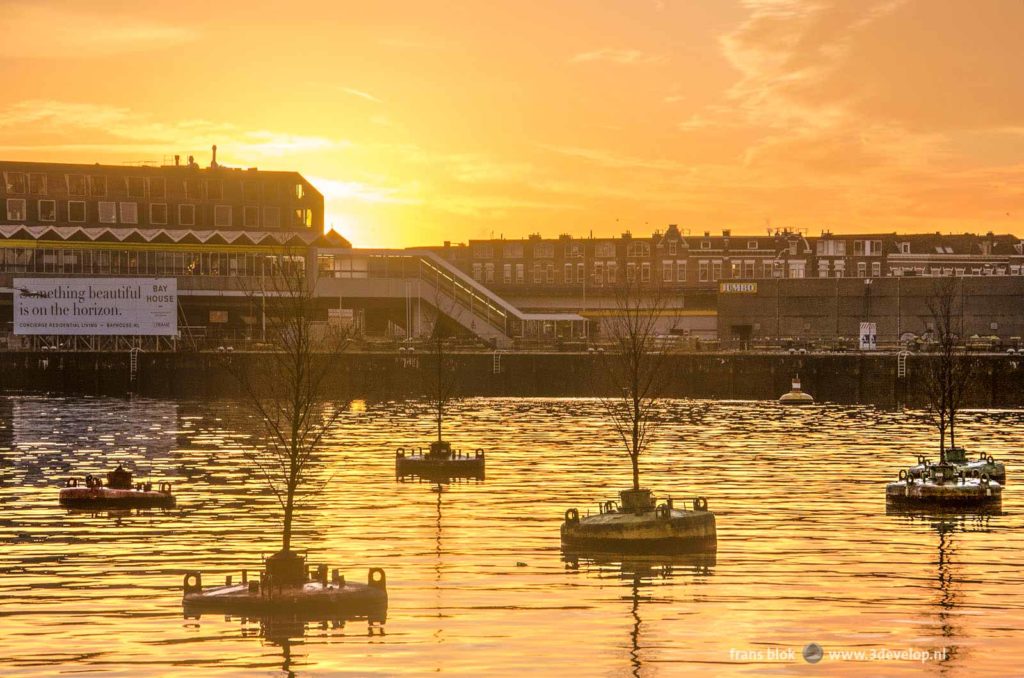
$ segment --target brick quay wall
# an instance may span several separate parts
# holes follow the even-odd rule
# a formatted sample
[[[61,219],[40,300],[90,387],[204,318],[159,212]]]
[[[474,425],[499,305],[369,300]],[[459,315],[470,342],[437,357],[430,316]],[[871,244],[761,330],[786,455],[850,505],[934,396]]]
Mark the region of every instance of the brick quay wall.
[[[788,390],[791,377],[799,372],[805,390],[818,400],[847,404],[872,404],[884,408],[925,405],[924,372],[931,355],[913,354],[907,358],[907,377],[898,377],[898,357],[892,353],[822,353],[794,354],[776,353],[687,353],[670,356],[666,365],[669,396],[695,398],[772,400]],[[140,353],[133,381],[129,353],[40,353],[19,351],[0,353],[0,392],[102,395],[137,395],[183,399],[202,399],[239,396],[242,392],[227,366],[227,360],[252,368],[268,357],[259,353]],[[600,358],[584,353],[500,353],[498,358],[489,353],[452,353],[462,396],[522,397],[586,397],[594,394],[594,376]],[[352,352],[341,356],[334,389],[339,396],[375,400],[415,397],[421,393],[423,381],[420,362],[427,358],[395,353]],[[1024,355],[976,354],[977,368],[967,407],[1024,408]]]

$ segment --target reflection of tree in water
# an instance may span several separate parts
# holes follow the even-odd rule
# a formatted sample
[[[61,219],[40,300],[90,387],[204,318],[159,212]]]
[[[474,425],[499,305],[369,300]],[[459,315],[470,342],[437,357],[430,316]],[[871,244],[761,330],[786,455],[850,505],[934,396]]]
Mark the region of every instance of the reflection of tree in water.
[[[927,523],[936,533],[938,537],[936,548],[936,597],[933,603],[938,610],[937,615],[938,627],[945,642],[942,647],[930,648],[933,658],[944,674],[953,669],[960,657],[960,646],[954,642],[964,634],[956,622],[958,618],[957,610],[962,603],[961,579],[956,561],[957,552],[956,533],[990,532],[990,514],[983,513],[967,514],[936,514],[888,509],[889,515],[899,515],[914,523]]]
[[[594,575],[599,579],[617,579],[629,583],[630,615],[632,619],[628,652],[631,676],[639,678],[643,667],[642,646],[642,629],[643,625],[641,601],[652,603],[657,602],[656,596],[643,594],[643,590],[658,586],[657,580],[666,580],[678,577],[692,576],[696,580],[712,574],[716,561],[716,553],[640,555],[608,554],[593,552],[562,552],[567,569]]]

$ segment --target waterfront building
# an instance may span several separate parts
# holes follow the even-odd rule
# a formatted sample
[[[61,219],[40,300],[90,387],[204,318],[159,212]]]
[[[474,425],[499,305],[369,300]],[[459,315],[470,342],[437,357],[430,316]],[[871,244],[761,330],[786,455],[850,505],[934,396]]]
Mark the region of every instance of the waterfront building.
[[[228,168],[216,163],[216,149],[208,166],[202,167],[192,158],[158,166],[119,166],[0,161],[0,330],[10,348],[79,345],[55,337],[13,337],[14,278],[175,278],[178,292],[178,333],[168,345],[202,347],[259,341],[264,324],[267,278],[300,270],[316,283],[321,320],[350,323],[362,337],[404,339],[419,336],[440,309],[471,335],[495,347],[562,345],[580,347],[600,337],[602,320],[617,313],[617,292],[625,282],[665,298],[659,332],[730,347],[828,342],[850,345],[864,322],[875,323],[882,344],[927,332],[926,309],[931,277],[960,276],[966,333],[1013,339],[1024,334],[1024,255],[1021,238],[1003,234],[810,234],[778,228],[761,235],[737,235],[730,231],[693,233],[674,224],[644,235],[627,231],[616,237],[500,238],[404,249],[356,249],[339,233],[324,230],[324,197],[300,173]]]

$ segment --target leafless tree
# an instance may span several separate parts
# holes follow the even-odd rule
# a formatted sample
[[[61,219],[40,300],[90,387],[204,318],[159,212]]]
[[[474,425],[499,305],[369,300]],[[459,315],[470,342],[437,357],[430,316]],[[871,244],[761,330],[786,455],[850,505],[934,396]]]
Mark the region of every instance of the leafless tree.
[[[337,399],[328,389],[336,391],[340,356],[347,344],[347,329],[317,320],[319,309],[315,292],[315,278],[308,275],[298,256],[280,257],[281,265],[275,275],[263,278],[259,289],[246,290],[249,294],[266,296],[266,339],[269,349],[242,363],[235,355],[229,361],[229,370],[241,386],[252,414],[261,422],[254,437],[259,441],[249,456],[262,473],[280,505],[282,521],[282,552],[290,552],[295,512],[313,492],[322,471],[319,451],[324,437],[347,407],[347,401]]]
[[[606,342],[610,343],[606,351],[597,354],[598,368],[595,374],[598,384],[598,396],[632,462],[633,490],[640,490],[639,459],[650,443],[656,422],[654,411],[664,393],[669,377],[669,357],[672,351],[670,340],[665,336],[671,329],[661,327],[668,298],[667,291],[659,286],[645,288],[635,281],[628,279],[616,289],[615,310],[601,325],[601,332]]]
[[[452,319],[458,317],[454,302],[442,295],[439,288],[435,293],[433,303],[435,314],[432,319],[425,323],[424,334],[427,340],[428,352],[427,359],[420,362],[420,373],[423,390],[433,409],[437,433],[437,447],[440,451],[443,440],[443,423],[445,414],[449,406],[458,398],[458,384],[456,368],[448,347],[457,335]]]
[[[963,282],[954,277],[945,277],[935,280],[928,304],[933,330],[936,354],[930,358],[925,374],[925,383],[930,409],[939,432],[940,462],[946,463],[946,438],[948,433],[951,448],[955,447],[956,416],[960,409],[974,373],[974,361],[967,355],[963,345],[962,320],[962,295],[959,289]]]

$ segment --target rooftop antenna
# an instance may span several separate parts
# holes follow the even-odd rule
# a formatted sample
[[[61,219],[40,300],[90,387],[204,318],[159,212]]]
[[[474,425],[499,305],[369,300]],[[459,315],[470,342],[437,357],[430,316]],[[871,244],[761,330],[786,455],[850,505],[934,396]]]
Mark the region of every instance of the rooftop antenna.
[[[212,153],[211,168],[218,168],[217,157],[216,159],[217,153],[217,147],[215,143],[212,147]]]

